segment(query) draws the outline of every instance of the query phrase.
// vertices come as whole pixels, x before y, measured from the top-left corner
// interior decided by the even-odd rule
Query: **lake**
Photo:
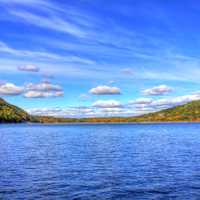
[[[0,125],[0,199],[3,200],[139,200],[176,199],[181,200],[188,199],[192,200],[200,199],[200,124],[194,123],[184,124],[124,124],[74,125]]]

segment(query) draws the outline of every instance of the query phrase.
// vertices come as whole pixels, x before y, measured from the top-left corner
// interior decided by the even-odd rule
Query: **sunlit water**
[[[133,124],[127,125],[118,125],[113,125],[2,125],[0,127],[0,199],[3,200],[141,200],[168,199],[192,200],[200,199],[200,124],[165,124],[137,125]]]

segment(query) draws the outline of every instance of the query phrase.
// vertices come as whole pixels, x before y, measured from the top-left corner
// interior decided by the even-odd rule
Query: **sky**
[[[21,107],[31,114],[65,117],[90,117],[113,116],[133,116],[156,111],[200,99],[200,27],[198,23],[200,19],[200,3],[195,0],[171,0],[167,1],[159,0],[111,0],[107,1],[99,0],[78,0],[74,1],[60,0],[0,0],[0,96],[11,103]]]

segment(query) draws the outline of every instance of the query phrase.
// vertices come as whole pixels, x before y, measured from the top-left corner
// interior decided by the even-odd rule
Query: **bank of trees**
[[[5,101],[1,98],[0,99],[0,123],[11,123],[9,122],[18,123],[22,122],[45,123],[119,123],[142,122],[169,122],[192,121],[199,121],[200,123],[200,100],[196,101],[193,101],[184,105],[177,106],[173,108],[166,109],[158,112],[147,114],[141,116],[135,117],[113,117],[91,118],[60,118],[44,116],[32,116],[20,108],[10,104]]]

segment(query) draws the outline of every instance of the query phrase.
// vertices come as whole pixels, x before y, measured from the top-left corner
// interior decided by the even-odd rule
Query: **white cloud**
[[[138,105],[143,104],[148,104],[152,103],[153,100],[149,98],[140,98],[135,100],[129,101],[129,104],[137,104],[135,105],[140,104]]]
[[[143,93],[143,94],[147,96],[154,95],[162,95],[166,94],[170,92],[172,92],[172,88],[166,85],[159,85],[161,86],[152,87],[154,88],[147,89],[141,92]]]
[[[139,112],[133,110],[133,109],[122,107],[105,108],[87,107],[69,107],[65,108],[39,108],[31,109],[27,110],[30,114],[43,116],[47,116],[66,117],[98,117],[125,116],[133,116],[139,114]]]
[[[33,83],[28,84],[25,86],[26,90],[42,91],[62,91],[62,87],[60,85],[49,83],[51,82],[43,82],[36,84],[31,84]]]
[[[91,94],[98,95],[112,95],[121,94],[121,93],[120,89],[116,87],[112,87],[104,85],[102,86],[98,86],[94,88],[93,88],[89,91]]]
[[[60,97],[64,95],[64,93],[62,87],[59,85],[53,84],[49,82],[40,82],[42,83],[34,84],[31,83],[25,86],[26,93],[25,91],[24,97],[29,98],[41,98],[56,97]]]
[[[64,95],[64,93],[61,86],[52,84],[47,82],[43,82],[45,83],[33,84],[29,84],[24,87],[20,87],[15,85],[11,83],[4,83],[0,84],[0,96],[6,96],[22,95],[27,98],[41,98],[56,97],[60,97]]]
[[[99,114],[105,114],[113,116],[117,115],[124,114],[126,113],[126,109],[117,107],[113,107],[115,108],[104,108],[99,111]]]
[[[50,91],[52,92],[38,91],[29,91],[25,93],[24,96],[26,98],[45,98],[56,97],[60,97],[64,95],[65,94],[61,91],[55,92]]]
[[[20,66],[19,65],[18,70],[22,71],[35,72],[39,72],[40,70],[40,68],[34,65],[22,65],[24,66]]]
[[[15,85],[11,83],[4,83],[0,85],[0,94],[1,96],[12,95],[19,95],[23,93],[23,87],[20,87]]]
[[[93,107],[102,108],[117,108],[122,107],[122,105],[119,101],[113,100],[99,100],[93,103]]]
[[[60,97],[64,95],[64,93],[63,89],[60,85],[51,83],[46,81],[47,82],[42,82],[37,84],[33,84],[31,83],[24,86],[18,86],[12,83],[8,83],[6,82],[0,81],[0,96],[9,96],[22,95],[27,98],[41,98],[56,97]]]
[[[196,100],[200,100],[200,94],[196,93],[193,93],[195,94],[181,96],[170,98],[165,98],[154,100],[153,100],[150,102],[147,101],[142,103],[143,104],[130,104],[132,105],[137,109],[135,110],[140,112],[143,111],[145,113],[153,112],[158,111],[164,109],[171,108],[175,106],[182,105],[189,102]]]
[[[33,115],[46,116],[65,117],[83,117],[90,116],[94,115],[94,110],[88,107],[68,107],[66,108],[38,108],[30,109],[26,110],[31,114]]]
[[[33,115],[42,116],[57,116],[61,117],[63,116],[64,118],[65,114],[66,114],[64,109],[58,108],[34,108],[32,109],[28,109],[27,112]]]
[[[92,106],[80,107],[55,108],[47,108],[29,109],[28,112],[35,115],[42,115],[62,117],[100,117],[123,116],[136,116],[152,112],[155,112],[164,109],[173,107],[179,105],[181,105],[194,100],[200,100],[200,95],[198,92],[194,94],[181,96],[172,98],[153,100],[143,99],[143,98],[128,102],[130,103],[132,102],[133,104],[126,105],[122,105],[119,101],[113,100],[100,100],[93,103]]]
[[[172,107],[177,105],[181,105],[187,103],[191,101],[198,100],[200,99],[200,94],[194,94],[190,95],[186,95],[172,98],[168,99],[161,99],[153,101],[151,105],[154,107],[164,106],[167,107]]]

